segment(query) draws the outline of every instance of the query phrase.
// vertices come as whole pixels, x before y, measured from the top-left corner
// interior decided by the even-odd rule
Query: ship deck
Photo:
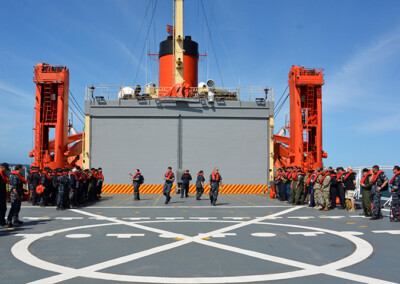
[[[278,281],[282,283],[380,283],[399,282],[398,264],[400,260],[398,245],[400,223],[389,223],[388,210],[383,211],[385,216],[383,220],[371,221],[359,215],[360,211],[350,212],[337,210],[322,212],[303,206],[291,206],[269,198],[265,195],[219,195],[218,206],[211,207],[206,195],[198,202],[193,196],[182,199],[174,195],[170,204],[164,206],[164,198],[160,195],[141,195],[142,201],[134,201],[131,195],[104,195],[101,201],[76,210],[56,211],[54,207],[41,208],[23,204],[20,215],[25,224],[21,227],[0,229],[1,244],[0,248],[1,258],[2,283],[109,283],[114,282],[159,283],[242,283]]]

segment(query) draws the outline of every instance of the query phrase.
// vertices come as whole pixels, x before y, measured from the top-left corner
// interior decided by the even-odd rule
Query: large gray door
[[[204,170],[207,178],[215,166],[219,168],[225,184],[263,184],[267,183],[268,143],[268,120],[264,119],[231,119],[227,118],[221,119],[215,118],[211,119],[185,118],[182,120],[183,138],[183,168],[191,170],[193,174],[200,170]]]
[[[163,176],[168,166],[177,167],[177,154],[178,120],[174,118],[99,118],[94,117],[91,121],[91,167],[102,167],[106,178],[105,184],[130,184],[131,180],[128,174],[138,168],[144,173],[146,184],[159,184],[163,183]]]

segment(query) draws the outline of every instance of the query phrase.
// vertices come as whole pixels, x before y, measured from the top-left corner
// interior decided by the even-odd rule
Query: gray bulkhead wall
[[[212,106],[205,102],[199,103],[157,103],[153,101],[139,102],[135,100],[125,101],[105,101],[100,106],[98,102],[86,101],[86,113],[91,116],[90,151],[90,167],[102,167],[105,175],[105,184],[130,184],[131,180],[128,174],[139,168],[145,177],[145,184],[162,184],[165,171],[168,166],[172,166],[175,172],[181,161],[183,169],[189,169],[195,179],[198,170],[204,170],[207,178],[214,166],[219,167],[225,183],[230,184],[266,184],[268,179],[269,133],[269,116],[273,111],[271,103],[267,102],[263,105],[252,102],[234,102],[228,101]]]

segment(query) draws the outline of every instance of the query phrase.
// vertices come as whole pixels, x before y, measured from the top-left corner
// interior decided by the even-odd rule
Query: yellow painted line
[[[156,200],[153,205],[153,207],[156,206],[156,205],[163,194],[160,194]]]
[[[135,213],[137,214],[141,212],[137,211]]]
[[[51,218],[48,216],[41,216],[44,218]]]
[[[100,212],[96,212],[96,214],[103,214]]]
[[[362,226],[358,226],[358,227],[363,228],[369,227],[365,225]]]
[[[254,206],[259,206],[257,205],[256,205],[248,201],[237,197],[233,195],[230,195],[230,196],[235,198],[239,200],[240,201],[245,202]]]
[[[228,211],[231,213],[235,213],[235,211]]]
[[[320,217],[325,217],[327,215],[320,215]]]
[[[348,222],[345,224],[355,224],[355,222]]]
[[[177,238],[179,237],[173,239],[177,240],[183,240],[183,238]]]
[[[272,214],[274,212],[268,212],[268,214]]]
[[[202,238],[202,240],[208,240],[212,238],[209,237],[204,237],[206,238]]]
[[[112,207],[116,207],[121,204],[133,198],[134,196],[133,195],[128,198],[112,206]]]
[[[14,230],[14,228],[7,228],[7,230]]]
[[[182,212],[187,212],[187,210],[182,210]]]

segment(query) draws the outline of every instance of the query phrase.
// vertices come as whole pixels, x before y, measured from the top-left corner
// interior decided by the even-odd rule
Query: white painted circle
[[[256,275],[236,276],[206,277],[169,277],[141,276],[118,274],[108,273],[93,271],[84,271],[84,277],[103,280],[129,282],[158,283],[241,283],[282,280],[314,275],[330,272],[348,267],[363,261],[369,257],[373,252],[373,247],[369,242],[347,233],[312,227],[297,225],[262,222],[257,222],[252,225],[266,225],[279,226],[304,229],[323,232],[341,237],[353,243],[356,247],[355,251],[350,255],[344,258],[328,264],[320,266],[312,265],[308,268],[288,272]],[[117,223],[104,223],[106,224],[89,225],[57,230],[26,238],[14,244],[11,250],[14,256],[21,261],[35,267],[58,273],[62,275],[72,275],[69,279],[81,276],[78,269],[72,268],[45,261],[33,255],[29,250],[29,246],[36,241],[51,234],[53,235],[64,232],[82,229],[114,225],[122,225]],[[156,220],[154,221],[146,221],[134,222],[137,224],[175,222],[224,222],[241,223],[236,221],[202,220]],[[287,259],[288,262],[292,260]]]
[[[87,238],[91,237],[91,234],[69,234],[64,237],[68,238],[72,238],[74,239],[83,238]]]
[[[258,233],[252,233],[251,236],[258,237],[274,237],[277,235],[273,233],[260,232]]]

